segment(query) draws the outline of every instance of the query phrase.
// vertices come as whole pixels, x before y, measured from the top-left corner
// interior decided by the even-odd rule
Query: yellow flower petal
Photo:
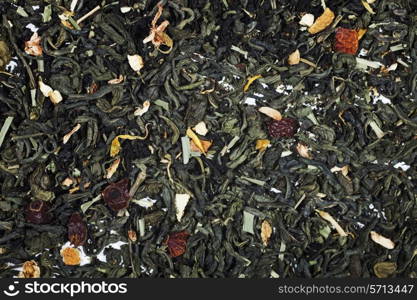
[[[252,83],[256,80],[260,78],[261,78],[263,77],[259,74],[248,78],[247,82],[244,87],[244,92],[246,92],[249,88]]]

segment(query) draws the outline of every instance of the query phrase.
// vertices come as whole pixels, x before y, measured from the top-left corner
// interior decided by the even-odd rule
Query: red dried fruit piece
[[[73,214],[72,214],[69,220],[67,225],[68,229],[68,238],[69,240],[75,247],[82,246],[85,242],[87,238],[87,227],[85,223],[82,219],[79,213],[75,213]]]
[[[358,32],[355,30],[344,28],[338,28],[336,31],[334,49],[337,53],[338,52],[355,55],[357,53],[359,45],[359,39]]]
[[[117,211],[128,207],[131,196],[130,196],[128,187],[129,185],[129,179],[124,179],[116,183],[112,183],[103,190],[102,194],[105,202],[112,210]]]
[[[36,224],[43,224],[48,223],[51,221],[52,217],[50,213],[49,212],[50,206],[47,202],[40,200],[36,200],[31,202],[26,206],[25,213],[26,221]]]
[[[185,231],[181,231],[183,232],[170,233],[164,243],[168,246],[169,254],[170,252],[171,257],[177,257],[185,253],[187,241],[190,234]]]
[[[295,119],[289,118],[283,118],[280,120],[275,120],[271,122],[268,126],[269,134],[273,137],[279,138],[286,137],[286,138],[293,137],[296,132],[298,128],[298,123]]]

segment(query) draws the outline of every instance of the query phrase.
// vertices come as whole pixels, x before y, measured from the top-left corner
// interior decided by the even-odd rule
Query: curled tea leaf
[[[328,27],[333,21],[335,17],[333,11],[328,8],[326,8],[321,16],[316,19],[316,20],[313,24],[308,30],[309,33],[311,34],[315,34],[322,31]]]
[[[370,6],[369,2],[362,0],[361,2],[365,9],[371,14],[375,14],[375,12],[371,6]]]
[[[264,246],[267,246],[270,238],[272,234],[272,228],[268,221],[264,220],[261,225],[261,236]]]
[[[386,248],[387,249],[393,249],[395,248],[395,244],[389,239],[385,237],[374,231],[371,231],[370,234],[372,240],[376,243]]]
[[[33,260],[29,261],[26,261],[23,265],[22,269],[19,273],[18,278],[40,278],[40,269],[37,263]]]
[[[280,112],[275,109],[274,109],[270,107],[262,107],[258,109],[259,111],[260,112],[270,117],[275,120],[279,120],[278,121],[282,119],[282,116]]]
[[[375,275],[379,278],[387,278],[391,276],[396,272],[397,268],[397,264],[394,262],[379,262],[374,265],[373,268]]]
[[[347,236],[347,234],[334,218],[328,213],[324,211],[318,210],[316,208],[316,212],[325,220],[332,224],[332,225],[336,230],[339,234],[341,236]]]

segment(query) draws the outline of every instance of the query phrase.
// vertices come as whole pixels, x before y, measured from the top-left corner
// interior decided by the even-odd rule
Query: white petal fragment
[[[175,203],[177,220],[180,222],[184,214],[184,211],[187,204],[190,198],[190,195],[188,194],[176,194],[175,199]]]

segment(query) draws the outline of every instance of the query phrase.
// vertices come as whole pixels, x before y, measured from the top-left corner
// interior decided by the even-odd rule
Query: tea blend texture
[[[176,0],[168,1],[138,0],[2,0],[0,10],[0,277],[89,278],[147,277],[162,278],[230,278],[417,277],[417,2],[413,0]]]

